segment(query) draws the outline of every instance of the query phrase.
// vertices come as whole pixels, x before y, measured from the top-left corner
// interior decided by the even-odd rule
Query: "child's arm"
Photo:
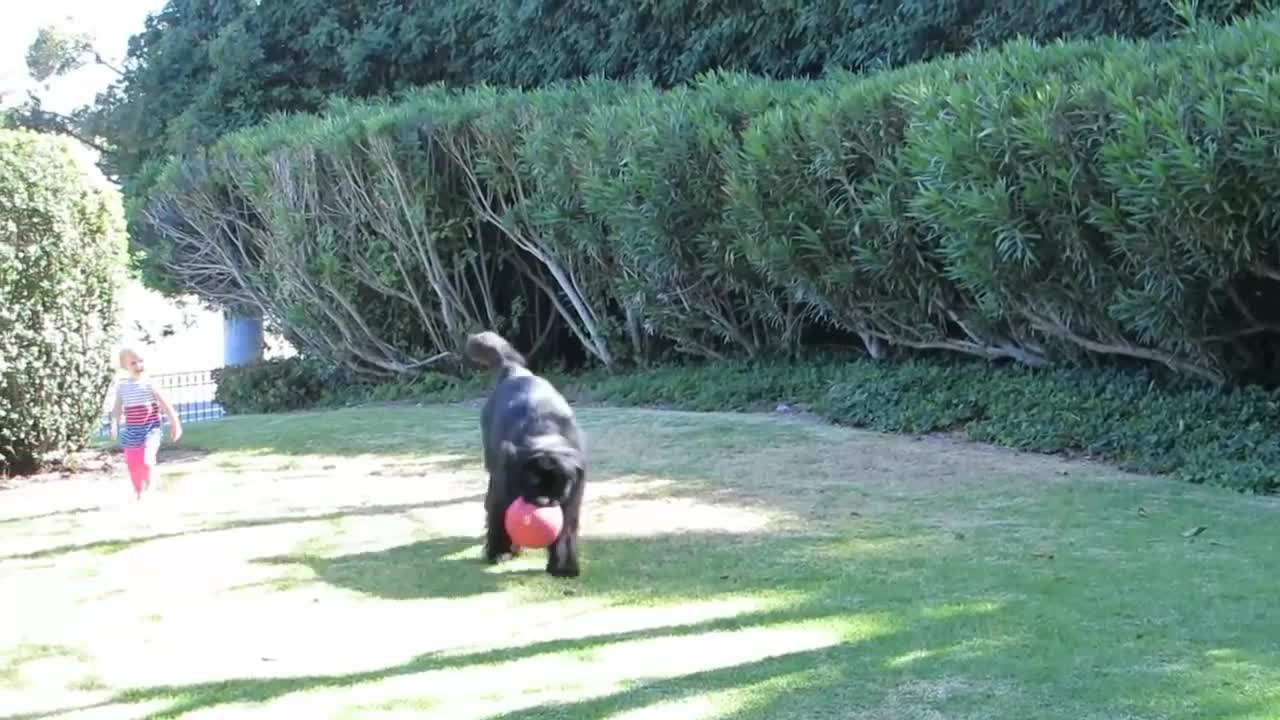
[[[180,438],[182,434],[182,427],[180,419],[177,413],[159,388],[153,387],[152,389],[156,400],[169,419],[170,425],[170,441],[176,443]]]

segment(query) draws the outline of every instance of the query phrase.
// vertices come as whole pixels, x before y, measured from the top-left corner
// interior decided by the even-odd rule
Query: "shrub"
[[[1194,482],[1207,482],[1248,491],[1270,492],[1280,489],[1280,448],[1272,428],[1280,417],[1280,395],[1255,389],[1226,391],[1182,383],[1164,384],[1144,373],[1076,370],[1006,370],[997,372],[969,363],[946,367],[912,364],[888,372],[856,365],[818,403],[823,414],[839,422],[885,431],[919,433],[959,431],[974,440],[1030,451],[1079,453],[1116,463],[1127,470],[1171,475]]]
[[[1273,68],[1280,64],[1280,14],[1269,12],[1224,28],[1208,26],[1174,42],[1013,43],[1003,48],[867,76],[835,75],[820,82],[774,81],[719,74],[667,93],[643,83],[588,82],[530,92],[428,89],[396,104],[337,105],[327,118],[290,118],[224,139],[213,150],[172,164],[147,214],[164,243],[157,254],[186,289],[220,302],[249,300],[261,306],[314,356],[372,379],[409,376],[434,369],[471,329],[494,326],[569,362],[577,352],[609,368],[663,360],[670,352],[719,359],[797,355],[816,342],[854,340],[874,358],[956,353],[1035,366],[1089,362],[1159,366],[1212,381],[1275,382],[1280,375],[1280,247],[1275,246],[1267,189],[1280,179],[1271,160],[1280,123]]]
[[[745,156],[731,182],[744,250],[770,278],[806,294],[827,319],[862,336],[873,355],[881,346],[947,350],[1038,365],[1088,354],[1140,360],[1210,379],[1275,380],[1277,247],[1270,238],[1261,182],[1270,143],[1253,139],[1280,126],[1280,105],[1259,100],[1277,62],[1274,14],[1165,45],[1102,42],[1041,48],[1018,42],[997,53],[976,55],[849,82],[800,113],[774,113],[744,134]]]
[[[116,192],[94,185],[70,141],[48,135],[0,130],[0,339],[0,474],[26,474],[38,470],[45,456],[82,449],[98,422],[114,364],[112,349],[117,340],[118,318],[117,294],[126,260],[121,206]]]
[[[343,379],[340,374],[321,362],[295,356],[288,358],[275,358],[239,366],[228,366],[214,370],[215,400],[229,414],[256,414],[294,411],[316,406],[332,393],[342,392]]]
[[[267,414],[368,403],[380,403],[431,400],[435,402],[454,402],[480,397],[490,388],[492,380],[486,373],[461,377],[431,372],[403,379],[370,381],[318,360],[295,356],[288,358],[276,358],[241,366],[227,366],[214,371],[216,386],[215,399],[229,415]]]
[[[818,93],[822,83],[783,83],[719,74],[706,77],[696,85],[666,93],[639,92],[633,101],[594,109],[583,123],[588,127],[580,140],[559,149],[568,193],[582,204],[579,224],[596,228],[597,244],[607,248],[612,265],[608,271],[591,273],[607,282],[617,306],[623,308],[632,358],[644,358],[655,354],[644,338],[655,338],[678,353],[717,360],[734,355],[759,357],[796,352],[812,312],[800,299],[765,280],[743,255],[731,252],[736,228],[726,221],[731,199],[724,191],[737,132],[775,108],[792,110]],[[574,218],[555,215],[561,226],[574,227]],[[563,203],[547,202],[548,207],[563,207]]]
[[[517,94],[477,91],[458,98],[429,88],[397,106],[337,106],[331,119],[290,118],[262,130],[230,136],[211,150],[170,165],[145,212],[149,225],[168,240],[154,249],[154,261],[176,279],[174,290],[196,292],[218,305],[249,301],[262,308],[307,355],[344,368],[365,381],[428,372],[449,361],[468,331],[490,327],[528,340],[535,348],[548,337],[549,300],[578,287],[573,272],[540,238],[531,235],[526,215],[511,210],[507,197],[487,191],[490,184],[511,187],[510,172],[517,162],[511,137],[525,105]],[[575,319],[593,320],[598,314],[577,296],[557,308],[582,343],[592,342],[591,328],[574,325]],[[559,96],[582,104],[586,99],[565,91]]]

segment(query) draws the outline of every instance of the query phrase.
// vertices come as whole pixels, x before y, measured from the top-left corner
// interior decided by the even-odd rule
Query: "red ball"
[[[563,513],[559,506],[540,507],[527,502],[522,498],[516,498],[507,509],[504,518],[505,528],[514,545],[526,548],[542,548],[552,544],[559,535],[563,525]]]

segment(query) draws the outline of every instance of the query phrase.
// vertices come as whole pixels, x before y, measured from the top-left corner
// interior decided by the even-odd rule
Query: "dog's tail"
[[[466,341],[465,352],[472,360],[490,369],[503,369],[513,367],[526,367],[526,360],[506,339],[491,330],[469,335]]]

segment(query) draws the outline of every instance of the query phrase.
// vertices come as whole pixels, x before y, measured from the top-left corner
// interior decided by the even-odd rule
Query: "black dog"
[[[560,505],[564,520],[561,533],[548,549],[547,573],[557,577],[575,577],[579,575],[578,532],[586,469],[584,441],[573,410],[559,391],[549,382],[529,371],[525,359],[504,338],[490,331],[468,336],[465,353],[476,363],[500,371],[497,383],[482,410],[481,428],[485,467],[490,477],[485,502],[487,528],[484,556],[492,564],[517,553],[504,526],[504,513],[516,497],[539,506]]]

